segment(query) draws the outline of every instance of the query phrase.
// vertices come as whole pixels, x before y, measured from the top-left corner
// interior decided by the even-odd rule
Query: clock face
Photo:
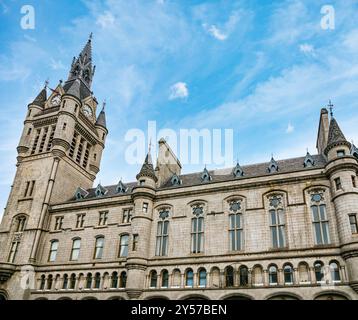
[[[52,106],[56,106],[60,105],[61,101],[61,96],[59,95],[57,95],[53,97],[51,101]]]
[[[83,108],[83,112],[86,117],[88,118],[92,118],[92,114],[93,115],[91,107],[87,105],[86,104]]]

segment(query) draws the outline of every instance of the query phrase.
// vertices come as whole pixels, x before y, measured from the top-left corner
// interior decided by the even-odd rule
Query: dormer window
[[[125,186],[122,182],[121,180],[118,184],[116,189],[117,193],[126,193],[127,189],[128,190],[127,186]]]
[[[239,164],[238,162],[235,168],[234,167],[233,174],[235,178],[237,178],[242,177],[244,174],[243,170]]]
[[[97,187],[95,192],[96,196],[96,197],[100,197],[104,196],[107,192],[107,190],[99,184]]]
[[[270,173],[273,173],[278,172],[279,168],[277,163],[272,156],[268,169],[269,174]]]
[[[78,187],[75,193],[75,197],[77,201],[80,200],[84,199],[88,194],[89,193],[85,190],[79,187],[79,189]]]
[[[315,162],[313,158],[310,154],[308,151],[304,161],[304,167],[306,168],[313,167],[315,164]]]
[[[201,176],[202,183],[203,182],[208,182],[212,180],[212,178],[209,173],[207,169],[205,168]]]
[[[174,174],[171,179],[171,182],[172,186],[176,186],[181,185],[181,181],[179,177],[175,174]]]

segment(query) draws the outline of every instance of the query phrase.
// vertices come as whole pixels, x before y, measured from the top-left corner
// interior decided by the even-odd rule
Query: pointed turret
[[[43,108],[47,100],[47,83],[37,96],[32,103],[32,104],[40,107]]]
[[[96,126],[99,125],[97,126],[102,126],[103,128],[107,128],[106,123],[105,107],[106,103],[104,101],[102,109],[98,117],[96,122]]]
[[[336,147],[343,146],[347,147],[350,149],[351,148],[351,144],[347,141],[336,120],[336,119],[332,117],[330,123],[329,129],[327,146],[324,151],[326,156],[328,155],[329,151]]]
[[[268,168],[268,172],[271,173],[273,173],[278,172],[279,168],[277,163],[273,156],[272,157],[269,164]]]
[[[157,182],[157,177],[156,177],[151,156],[150,151],[150,149],[147,155],[140,171],[137,175],[136,178],[138,180],[143,177],[148,177],[152,179],[156,182]]]
[[[358,149],[354,144],[352,141],[351,146],[351,155],[358,159]]]

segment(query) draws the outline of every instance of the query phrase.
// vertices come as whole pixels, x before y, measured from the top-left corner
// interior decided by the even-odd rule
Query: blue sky
[[[357,23],[358,1],[305,1],[301,0],[279,1],[252,0],[244,1],[115,0],[92,1],[48,0],[34,1],[0,0],[0,124],[2,131],[0,146],[0,205],[5,206],[15,170],[16,148],[21,132],[27,104],[36,96],[46,79],[50,78],[50,87],[55,87],[60,79],[66,80],[72,58],[80,52],[90,32],[94,32],[93,45],[94,62],[97,67],[92,90],[99,101],[107,100],[107,122],[110,131],[98,179],[103,185],[116,183],[122,176],[125,181],[133,181],[140,166],[126,164],[124,155],[127,145],[123,138],[128,130],[134,128],[146,128],[149,120],[156,121],[158,128],[170,128],[176,130],[183,128],[231,128],[235,130],[235,159],[238,153],[241,164],[268,161],[272,153],[278,159],[305,155],[306,147],[314,154],[320,108],[325,106],[331,98],[335,105],[335,115],[348,139],[358,140],[358,28]],[[35,30],[22,30],[20,23],[21,15],[20,10],[23,5],[32,5],[35,10]],[[321,29],[321,7],[328,4],[335,8],[335,30]],[[183,173],[202,169],[204,164],[183,167]]]

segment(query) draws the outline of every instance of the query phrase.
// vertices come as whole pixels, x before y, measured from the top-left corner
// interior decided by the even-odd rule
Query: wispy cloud
[[[186,83],[184,82],[177,82],[177,83],[172,86],[171,85],[170,91],[169,100],[182,99],[184,99],[188,97],[189,95],[189,91]]]
[[[286,133],[289,134],[293,133],[295,129],[293,125],[290,123],[289,122],[286,130]]]
[[[305,54],[308,55],[315,57],[316,55],[314,46],[310,44],[304,43],[299,46],[300,51]]]

